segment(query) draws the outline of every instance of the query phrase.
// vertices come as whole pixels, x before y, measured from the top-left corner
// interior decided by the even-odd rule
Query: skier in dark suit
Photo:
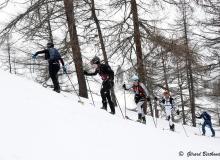
[[[91,61],[91,63],[96,69],[94,73],[89,73],[86,71],[84,71],[84,74],[88,76],[93,76],[98,74],[100,75],[103,82],[102,81],[102,86],[100,91],[102,99],[102,103],[103,105],[101,109],[103,109],[107,110],[107,99],[111,110],[110,114],[115,114],[115,107],[113,102],[112,101],[110,91],[111,89],[114,85],[114,73],[110,66],[107,64],[102,64],[100,61],[99,57],[95,56]]]
[[[34,59],[40,54],[45,54],[45,60],[48,60],[49,68],[49,74],[52,80],[54,87],[54,91],[58,92],[59,94],[60,90],[60,87],[58,79],[58,75],[57,74],[60,69],[60,62],[61,62],[63,70],[66,74],[66,70],[63,59],[62,59],[60,54],[56,48],[54,48],[54,44],[52,42],[48,42],[47,45],[47,49],[42,50],[35,53],[32,57]]]
[[[205,112],[201,112],[203,113],[198,116],[195,117],[200,119],[203,118],[204,119],[204,123],[202,125],[202,133],[203,131],[202,135],[205,135],[206,130],[205,129],[206,125],[207,126],[211,129],[212,135],[213,138],[215,136],[215,132],[212,126],[211,117],[208,113],[204,111]]]

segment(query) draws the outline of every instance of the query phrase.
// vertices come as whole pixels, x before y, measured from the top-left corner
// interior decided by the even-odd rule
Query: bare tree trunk
[[[96,15],[95,3],[94,0],[91,0],[91,8],[92,16],[96,25],[98,33],[98,35],[101,47],[102,53],[104,58],[104,62],[107,64],[108,64],[108,60],[106,51],[104,42],[102,33],[99,20]]]
[[[78,81],[79,87],[79,96],[81,96],[87,98],[88,98],[87,88],[85,78],[83,72],[83,66],[81,53],[78,38],[77,31],[75,21],[74,9],[73,4],[73,0],[64,0],[65,13],[67,18],[68,28],[68,29],[70,36],[70,43],[72,48],[73,56],[73,60],[75,64],[75,67]]]
[[[11,48],[9,40],[10,42],[10,36],[8,36],[7,39],[7,44],[8,58],[9,68],[9,72],[12,73],[12,69],[11,60]]]
[[[49,9],[48,2],[46,5],[47,9],[46,7],[47,11],[48,16],[49,15],[47,18],[48,27],[49,39],[50,42],[55,43],[53,41],[53,37],[51,25],[50,21],[49,17],[50,19],[51,11]]]
[[[179,68],[179,63],[177,60],[177,70],[178,74],[177,72],[178,83],[180,90],[180,94],[181,104],[182,112],[183,124],[186,125],[186,119],[184,107],[183,95],[183,91],[182,84],[183,86],[182,79],[182,74]]]
[[[187,18],[185,6],[186,5],[185,0],[184,0],[182,8],[183,23],[184,27],[184,35],[186,50],[186,65],[187,75],[188,87],[189,91],[190,103],[192,119],[192,123],[195,128],[196,126],[195,109],[195,99],[194,86],[194,82],[192,70],[192,56],[189,49],[189,41],[188,37]]]
[[[99,19],[97,17],[96,13],[95,4],[94,0],[91,0],[91,8],[92,16],[96,25],[98,33],[98,35],[101,47],[103,58],[104,56],[104,60],[105,64],[108,64],[108,60],[106,51],[104,42],[102,32],[100,25]],[[111,94],[112,100],[115,106],[117,106],[116,96],[115,95],[114,88],[111,89]]]
[[[130,1],[131,5],[131,12],[133,16],[134,35],[134,41],[136,48],[137,65],[137,69],[139,76],[140,81],[144,83],[145,85],[146,83],[146,77],[144,64],[143,59],[142,49],[141,40],[141,36],[139,26],[140,26],[139,23],[138,13],[137,9],[137,5],[136,0],[132,0]],[[152,105],[150,105],[151,115],[153,115],[153,110]],[[147,109],[146,103],[144,104],[146,108]]]
[[[144,83],[145,83],[145,71],[143,61],[142,49],[141,42],[141,37],[139,27],[139,21],[138,16],[137,5],[136,0],[131,0],[131,12],[133,16],[134,33],[134,40],[136,48],[137,64],[137,69],[139,76],[140,80]]]
[[[163,51],[162,50],[161,56],[163,68],[164,78],[166,89],[169,93],[170,91],[168,83],[168,82],[167,78],[168,80],[167,75],[166,67],[165,60],[165,56]],[[166,53],[166,52],[165,51],[165,53]]]

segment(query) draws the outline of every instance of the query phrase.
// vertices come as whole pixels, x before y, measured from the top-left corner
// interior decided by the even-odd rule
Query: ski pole
[[[157,124],[157,111],[158,113],[157,106],[157,99],[154,99],[154,116],[156,120],[156,126]]]
[[[127,118],[126,109],[126,100],[125,89],[124,91],[124,97],[125,109],[125,118]]]
[[[76,89],[73,84],[68,74],[65,72],[65,73],[67,76],[75,92],[78,97],[79,101],[78,99],[78,102],[83,104],[83,100],[82,102],[81,99],[79,95],[76,90]]]
[[[123,114],[122,110],[118,101],[116,97],[115,96],[116,102],[117,103],[120,110],[123,118],[125,119],[124,115]]]
[[[89,82],[86,76],[85,77],[85,78],[87,82],[89,91],[90,91],[90,93],[94,107],[95,107],[95,105],[93,97],[92,92],[90,88]]]
[[[189,137],[183,124],[181,123],[182,126],[185,134],[188,138]]]
[[[201,127],[202,125],[200,122],[199,124],[199,133],[202,134],[202,132],[200,128],[203,128]]]
[[[153,112],[152,116],[153,114],[152,119],[156,129],[157,127],[154,117],[154,113]],[[151,100],[150,98],[149,104],[151,107],[153,111]]]

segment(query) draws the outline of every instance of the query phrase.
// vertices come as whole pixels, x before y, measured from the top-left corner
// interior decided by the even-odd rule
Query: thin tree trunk
[[[79,44],[77,32],[75,21],[74,9],[73,4],[73,0],[64,0],[65,13],[67,18],[68,28],[68,29],[70,36],[70,43],[72,48],[73,56],[73,60],[75,64],[75,67],[78,81],[79,87],[79,96],[81,96],[87,98],[88,98],[88,94],[87,89],[85,78],[83,72],[83,68],[82,57]]]
[[[104,58],[104,62],[107,64],[108,64],[108,60],[106,51],[104,42],[102,33],[99,20],[96,15],[95,3],[94,0],[91,0],[91,8],[92,16],[96,25],[98,33],[98,35],[101,47],[102,53]]]
[[[134,33],[134,40],[136,48],[137,65],[137,70],[139,75],[140,81],[143,81],[141,82],[145,83],[145,71],[143,61],[142,48],[141,41],[141,37],[139,27],[139,20],[138,16],[137,5],[136,0],[131,0],[131,12],[133,16]]]
[[[48,2],[46,6],[47,10],[47,14],[49,15],[47,19],[48,27],[49,38],[49,42],[55,43],[53,41],[52,27],[51,29],[51,26],[50,19],[49,19],[51,15],[51,11],[49,9]]]
[[[134,41],[136,49],[137,66],[137,73],[138,71],[140,81],[144,83],[145,85],[146,83],[146,77],[144,64],[143,59],[142,49],[141,40],[141,36],[139,26],[140,26],[139,23],[138,13],[137,9],[137,5],[136,0],[132,0],[130,1],[131,5],[131,12],[133,16],[132,15],[133,19],[134,33]],[[152,104],[151,106],[150,104],[151,116],[153,113]],[[147,109],[146,103],[144,104],[146,108]]]
[[[168,84],[166,67],[165,60],[164,52],[162,51],[161,55],[163,68],[164,78],[166,89],[169,93],[170,92],[169,85]]]
[[[11,49],[10,44],[9,40],[10,42],[10,38],[8,35],[7,40],[7,44],[8,58],[9,68],[9,72],[12,73],[12,69],[11,60]]]
[[[186,119],[184,107],[183,94],[182,83],[183,85],[182,80],[182,74],[179,67],[179,62],[177,62],[177,70],[178,74],[177,72],[178,83],[180,90],[180,94],[181,104],[182,112],[183,124],[186,125]]]
[[[92,16],[96,25],[98,33],[98,35],[101,47],[103,58],[104,56],[104,60],[105,64],[108,64],[108,60],[106,51],[104,42],[102,32],[100,25],[99,19],[97,17],[96,13],[95,4],[94,0],[91,0],[91,8]],[[111,94],[112,100],[115,106],[117,106],[116,96],[115,95],[114,88],[111,89]]]
[[[186,20],[187,18],[185,6],[186,5],[185,0],[184,1],[182,8],[183,23],[184,27],[184,35],[186,50],[186,65],[187,75],[188,87],[189,91],[190,103],[192,119],[192,123],[195,128],[196,126],[195,109],[195,98],[194,87],[194,83],[192,69],[192,58],[191,54],[189,50],[189,42],[188,35],[187,22]]]

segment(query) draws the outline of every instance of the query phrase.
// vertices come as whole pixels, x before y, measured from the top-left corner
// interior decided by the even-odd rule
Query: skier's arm
[[[132,87],[132,85],[129,85],[123,84],[123,86],[121,86],[125,89],[123,90],[130,90]]]
[[[93,76],[98,74],[98,70],[96,68],[95,72],[91,73],[89,73],[86,71],[84,71],[84,74],[88,76]]]
[[[140,85],[143,89],[147,97],[148,95],[149,97],[149,92],[143,83],[140,83]]]
[[[202,114],[198,116],[196,114],[195,116],[196,118],[201,119],[203,116],[203,114]]]
[[[163,108],[164,108],[164,101],[166,100],[163,99],[159,101],[160,107]]]
[[[64,66],[64,62],[62,58],[60,56],[59,61],[61,62],[62,66]]]
[[[38,51],[34,54],[37,56],[39,54],[44,54],[48,52],[48,50],[47,49],[43,49],[45,50]]]
[[[175,110],[176,106],[174,99],[172,97],[172,109]]]

